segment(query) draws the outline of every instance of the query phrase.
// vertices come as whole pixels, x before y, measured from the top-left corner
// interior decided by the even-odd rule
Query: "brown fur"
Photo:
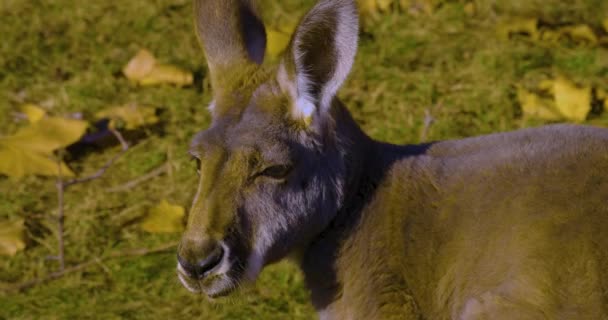
[[[206,53],[214,87],[213,124],[194,138],[189,152],[200,161],[200,181],[178,252],[178,276],[187,289],[213,297],[229,294],[243,281],[254,280],[264,266],[292,255],[302,268],[313,304],[323,319],[608,319],[608,233],[608,130],[583,126],[556,125],[466,139],[418,145],[396,146],[372,140],[362,132],[335,94],[350,70],[357,44],[357,14],[352,0],[322,0],[303,19],[279,67],[261,68],[259,48],[266,40],[250,0],[195,0],[198,33]]]

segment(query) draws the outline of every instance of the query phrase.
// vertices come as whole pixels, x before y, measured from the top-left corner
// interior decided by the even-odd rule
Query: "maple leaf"
[[[35,174],[47,176],[58,176],[61,167],[61,175],[66,176],[73,176],[74,174],[64,163],[58,164],[57,160],[53,159],[52,152],[58,149],[66,147],[79,140],[84,133],[88,125],[86,122],[78,120],[68,119],[53,117],[47,117],[39,120],[29,126],[24,127],[18,130],[14,135],[8,136],[0,137],[0,172],[10,177],[18,179],[29,174]]]

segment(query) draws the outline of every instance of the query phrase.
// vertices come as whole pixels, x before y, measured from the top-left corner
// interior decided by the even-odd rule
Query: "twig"
[[[420,142],[425,142],[427,139],[428,132],[430,127],[435,120],[432,115],[429,109],[425,109],[425,114],[423,128],[421,129],[420,138]]]
[[[57,233],[58,241],[58,256],[56,257],[59,262],[60,267],[58,272],[65,272],[65,258],[64,235],[64,193],[67,188],[73,185],[88,182],[100,178],[114,162],[127,152],[130,149],[128,144],[120,133],[113,129],[110,130],[120,143],[122,147],[122,151],[113,157],[101,168],[93,175],[83,178],[64,181],[61,170],[62,168],[62,155],[58,159],[58,176],[56,185],[57,189],[58,203],[58,215],[57,213],[58,227]]]
[[[57,232],[59,252],[57,258],[59,262],[61,272],[65,269],[64,240],[63,236],[64,232],[64,183],[62,173],[62,164],[61,157],[59,157],[57,163],[58,161],[58,174],[56,186],[57,190],[58,202],[58,211],[57,218],[58,228]]]
[[[109,129],[115,136],[121,144],[122,148],[121,152],[117,154],[113,157],[100,168],[97,172],[92,175],[85,177],[71,180],[64,182],[64,187],[68,187],[72,185],[86,182],[100,178],[113,164],[129,150],[129,145],[124,139],[122,135],[117,131],[113,129]]]
[[[132,189],[138,185],[159,175],[163,174],[168,171],[169,167],[169,163],[167,162],[151,171],[141,176],[140,176],[133,180],[127,182],[119,186],[113,187],[106,190],[106,192],[112,193],[117,192],[123,192],[128,191]]]
[[[8,288],[3,288],[2,290],[9,293],[18,292],[52,280],[58,279],[62,277],[85,269],[94,265],[99,265],[102,261],[119,258],[130,257],[136,257],[153,254],[162,253],[177,246],[176,242],[166,244],[152,249],[146,248],[135,249],[121,252],[115,252],[103,257],[98,257],[86,262],[81,263],[77,265],[71,266],[60,271],[54,272],[44,277],[26,281]]]

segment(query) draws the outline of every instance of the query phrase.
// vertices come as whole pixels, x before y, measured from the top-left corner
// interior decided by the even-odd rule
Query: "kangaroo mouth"
[[[177,270],[178,278],[183,286],[192,293],[203,294],[210,298],[217,298],[229,295],[231,293],[238,287],[237,281],[226,274],[214,274],[202,279],[192,278],[178,263]]]
[[[237,257],[232,254],[232,250],[224,243],[222,246],[222,254],[217,254],[217,261],[213,260],[208,264],[216,266],[204,272],[198,272],[190,270],[186,265],[182,265],[183,261],[178,260],[177,267],[177,275],[179,280],[184,287],[192,293],[203,294],[210,298],[215,298],[225,296],[236,290],[239,286],[239,277],[242,273],[237,266],[239,265]]]

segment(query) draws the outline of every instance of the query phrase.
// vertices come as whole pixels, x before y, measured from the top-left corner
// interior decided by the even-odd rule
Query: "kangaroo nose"
[[[190,277],[199,279],[203,278],[212,270],[221,263],[222,260],[225,253],[221,245],[215,244],[207,250],[196,252],[191,251],[180,248],[177,257],[178,262],[181,267]]]

